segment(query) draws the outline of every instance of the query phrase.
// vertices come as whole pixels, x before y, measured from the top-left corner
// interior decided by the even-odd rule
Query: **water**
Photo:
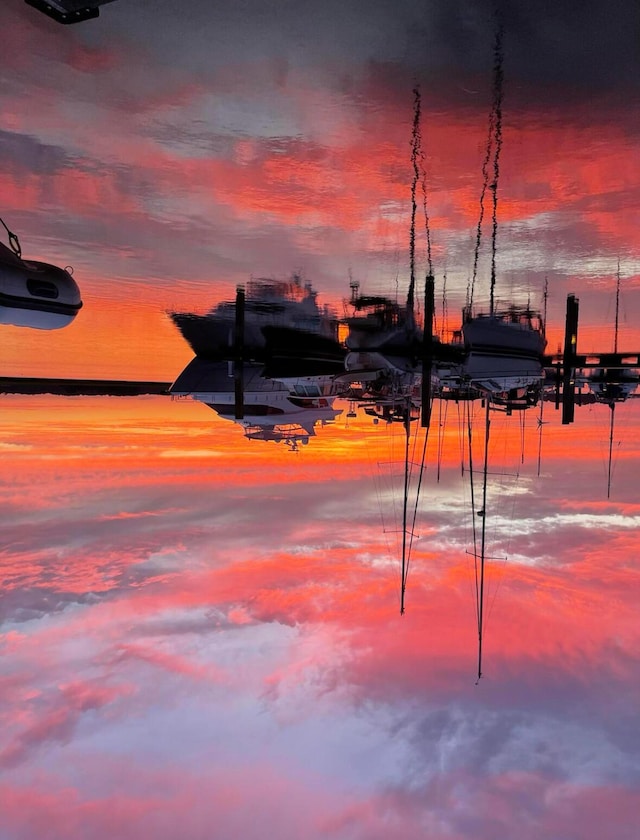
[[[539,473],[537,411],[495,416],[492,428],[492,527],[484,679],[474,687],[476,647],[468,476],[459,469],[466,443],[461,408],[451,403],[432,427],[404,615],[399,617],[398,515],[405,443],[400,423],[388,426],[340,401],[336,418],[298,447],[246,438],[240,426],[199,403],[158,398],[4,396],[0,421],[2,611],[0,836],[10,838],[158,837],[287,838],[462,837],[544,837],[633,837],[638,789],[637,689],[637,412],[634,399],[617,406],[612,493],[607,501],[608,406],[579,405],[573,426],[563,426],[551,402],[545,405]],[[0,337],[3,376],[174,380],[193,356],[167,312],[208,310],[253,276],[304,276],[340,312],[352,277],[364,292],[405,297],[408,284],[413,86],[419,82],[423,99],[423,140],[439,316],[445,271],[449,326],[457,326],[472,265],[490,92],[492,21],[488,11],[413,4],[235,4],[114,1],[93,21],[63,28],[16,0],[0,10],[3,51],[0,121],[0,215],[19,236],[26,257],[72,266],[85,304],[72,325],[54,333],[2,326]],[[549,281],[549,350],[562,342],[566,294],[580,297],[579,350],[612,350],[617,264],[621,278],[619,347],[638,350],[638,65],[634,9],[588,5],[578,14],[516,6],[506,12],[504,132],[499,188],[498,299],[541,305],[545,276]],[[488,240],[485,236],[476,290],[481,304],[488,300]],[[427,260],[420,218],[417,257],[420,284]],[[434,475],[441,440],[441,481]]]

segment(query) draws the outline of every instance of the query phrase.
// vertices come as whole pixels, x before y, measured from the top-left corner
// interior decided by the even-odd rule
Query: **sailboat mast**
[[[540,477],[541,467],[542,436],[544,401],[544,389],[542,389],[540,396],[540,411],[538,421],[538,431],[539,435],[538,448],[537,475]],[[545,277],[545,281],[543,299],[543,321],[542,325],[543,333],[546,337],[547,312],[548,296],[548,277]]]
[[[492,238],[491,261],[490,306],[490,314],[494,314],[495,306],[496,260],[497,232],[498,228],[497,215],[497,195],[499,176],[499,166],[502,143],[502,111],[503,89],[503,27],[499,24],[496,31],[494,50],[493,108],[494,117],[493,122],[495,147],[493,157],[493,181],[491,185],[492,199]]]
[[[486,521],[488,461],[490,426],[490,399],[487,394],[486,404],[483,476],[482,501],[482,508],[478,515],[482,518],[480,549],[480,580],[478,598],[478,682],[482,676],[482,664],[484,617],[485,561],[486,549]]]
[[[420,176],[419,165],[420,141],[421,96],[418,86],[414,90],[414,115],[412,131],[412,161],[413,173],[411,189],[411,205],[410,248],[410,281],[407,299],[408,315],[413,316],[415,292],[415,231],[417,208],[416,192]]]
[[[402,532],[402,552],[401,575],[401,597],[400,614],[403,615],[405,611],[405,597],[408,571],[407,532],[408,504],[409,482],[409,454],[410,432],[410,397],[408,397],[405,409],[404,425],[405,427],[405,454],[404,477],[403,511]]]
[[[618,353],[618,342],[619,320],[619,304],[620,282],[620,262],[618,258],[617,271],[616,300],[615,319],[614,342],[614,353]]]
[[[614,430],[615,408],[615,402],[610,402],[610,428],[609,441],[608,464],[607,494],[607,499],[610,499],[612,470],[612,458],[613,444]]]
[[[615,401],[609,402],[610,412],[610,423],[607,482],[607,499],[610,498],[612,470],[612,459],[615,416]],[[614,354],[618,353],[619,312],[620,274],[620,262],[618,258],[617,273],[616,296],[614,340]]]

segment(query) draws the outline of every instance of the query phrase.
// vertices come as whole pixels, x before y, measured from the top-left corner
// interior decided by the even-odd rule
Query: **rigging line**
[[[607,485],[607,499],[611,498],[610,497],[611,486],[612,468],[613,440],[614,432],[615,403],[610,403],[610,426],[609,443],[608,462]]]
[[[502,586],[504,581],[506,565],[507,559],[511,552],[511,542],[513,535],[512,530],[510,527],[509,536],[506,548],[506,553],[503,561],[501,570],[497,580],[497,584],[492,596],[490,603],[487,610],[487,616],[485,626],[487,625],[491,617],[498,593]],[[511,524],[515,517],[515,509],[517,498],[515,491],[512,495],[511,512],[509,519]],[[514,484],[514,491],[520,475],[516,475],[516,480]]]
[[[480,572],[480,595],[478,609],[479,614],[478,627],[479,634],[478,653],[478,681],[482,678],[482,671],[483,634],[484,612],[485,560],[486,538],[486,513],[487,491],[488,457],[490,430],[490,400],[487,396],[486,405],[485,428],[485,441],[483,475],[482,504],[483,505],[481,513],[482,518],[481,541]]]
[[[409,440],[410,436],[409,431],[410,417],[409,406],[407,405],[405,421],[405,463],[404,486],[403,512],[402,527],[402,535],[401,594],[400,614],[403,615],[405,611],[405,601],[407,562],[406,552],[407,546],[406,534],[407,520],[408,494],[409,462]]]
[[[399,550],[398,538],[396,533],[392,547],[389,533],[395,533],[395,528],[388,529],[384,519],[385,497],[390,498],[390,505],[391,509],[390,518],[392,522],[397,522],[397,508],[396,489],[392,472],[395,455],[395,439],[394,430],[392,427],[388,434],[378,436],[377,479],[374,483],[377,489],[381,517],[389,555],[397,557]],[[384,452],[384,461],[382,457],[383,451],[381,437],[386,438],[386,448]]]
[[[410,479],[413,475],[413,470],[416,463],[416,453],[418,442],[418,438],[419,436],[418,431],[420,427],[417,424],[415,432],[413,436],[413,446],[411,456],[410,475]],[[409,412],[413,404],[409,395]],[[411,418],[409,418],[410,423]]]
[[[408,574],[410,561],[415,532],[415,527],[421,487],[425,466],[426,453],[429,435],[429,427],[427,427],[425,432],[417,486],[410,537],[409,548],[409,555],[407,565],[407,576]]]
[[[5,229],[8,235],[9,244],[14,254],[19,258],[21,258],[21,247],[18,236],[12,232],[0,216],[0,222]]]
[[[500,154],[502,147],[502,115],[503,83],[504,79],[503,66],[504,55],[502,42],[504,30],[500,24],[497,29],[494,50],[494,87],[493,91],[494,97],[493,108],[495,116],[494,132],[495,146],[493,162],[493,168],[494,180],[491,186],[492,194],[492,240],[491,263],[490,312],[494,313],[494,300],[496,277],[496,250],[498,225],[497,218],[497,195],[499,176],[499,168]]]
[[[538,442],[537,475],[539,477],[541,473],[541,464],[542,442],[542,432],[544,423],[543,419],[544,397],[544,391],[540,398],[540,413],[538,419],[538,433],[539,437]]]
[[[475,586],[476,608],[476,616],[478,624],[478,628],[480,627],[479,596],[479,574],[478,563],[476,519],[474,477],[472,446],[472,430],[470,409],[467,406],[467,431],[468,439],[470,486],[470,497],[472,521],[472,530]]]
[[[445,403],[445,416],[443,421],[443,401],[441,397],[439,400],[438,427],[437,458],[437,465],[436,480],[438,484],[440,480],[441,465],[443,450],[444,428],[443,422],[446,423],[446,408],[448,407]]]

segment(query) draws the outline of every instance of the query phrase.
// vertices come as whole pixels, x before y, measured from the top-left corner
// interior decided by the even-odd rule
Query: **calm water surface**
[[[552,403],[524,418],[497,416],[492,431],[491,526],[485,676],[477,687],[472,525],[467,475],[461,475],[460,407],[435,410],[405,614],[398,616],[398,531],[403,433],[340,402],[336,418],[296,451],[273,442],[247,440],[240,427],[198,403],[161,398],[3,397],[0,423],[1,565],[0,838],[358,838],[632,838],[640,799],[638,720],[638,415],[634,399],[617,406],[612,493],[607,499],[608,406],[580,406],[573,426],[562,426]],[[405,296],[408,283],[413,86],[422,89],[424,164],[440,319],[444,277],[449,322],[456,327],[472,268],[491,92],[493,20],[485,3],[454,12],[444,3],[207,4],[116,0],[96,20],[63,28],[18,0],[0,10],[3,51],[0,121],[0,215],[20,238],[24,256],[72,266],[85,304],[72,326],[53,332],[3,326],[0,341],[3,375],[174,380],[193,355],[166,313],[207,310],[251,277],[302,274],[341,312],[351,276],[367,292]],[[573,14],[516,3],[505,16],[505,99],[499,188],[498,297],[538,306],[548,277],[549,350],[562,342],[566,294],[580,297],[579,347],[585,351],[613,349],[617,263],[621,277],[619,347],[638,351],[640,67],[635,42],[639,13],[621,3],[605,11],[592,2]],[[487,302],[490,249],[485,235],[476,292]],[[420,211],[417,260],[420,277],[426,269],[425,235]]]

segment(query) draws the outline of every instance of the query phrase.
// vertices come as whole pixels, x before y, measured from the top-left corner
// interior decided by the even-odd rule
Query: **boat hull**
[[[3,324],[49,330],[65,327],[74,320],[82,305],[79,289],[75,281],[69,272],[56,266],[44,262],[22,260],[0,242],[0,323]]]

